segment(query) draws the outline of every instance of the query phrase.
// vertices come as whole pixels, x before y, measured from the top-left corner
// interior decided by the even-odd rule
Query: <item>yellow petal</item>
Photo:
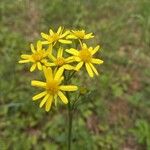
[[[89,47],[88,50],[91,54],[92,56],[93,47]]]
[[[48,68],[44,67],[43,68],[44,74],[47,82],[48,81],[53,79],[52,69],[49,67]]]
[[[69,35],[65,38],[68,39],[77,39],[77,37],[73,35]]]
[[[40,42],[44,45],[45,44],[50,44],[52,42],[48,41],[42,41]]]
[[[60,90],[65,91],[75,91],[79,88],[77,86],[69,85],[64,86],[66,85],[62,85],[61,87],[60,85]]]
[[[81,60],[78,56],[74,56],[74,60],[78,62],[82,61]]]
[[[71,30],[72,33],[76,33],[76,30]]]
[[[40,109],[45,103],[49,97],[51,95],[47,94],[46,95],[42,100],[40,103],[40,107],[39,105]]]
[[[79,62],[75,68],[75,70],[79,71],[83,65],[85,63],[81,62],[80,63]]]
[[[72,70],[76,69],[72,66],[67,64],[62,66],[65,68],[64,69],[68,70]]]
[[[44,62],[45,66],[46,66],[53,67],[51,66],[56,66],[56,64],[54,63],[50,63],[46,62],[45,64]]]
[[[90,65],[94,73],[98,76],[99,74],[96,69],[93,65],[93,64],[90,63]]]
[[[31,55],[28,55],[24,54],[20,56],[22,57],[20,58],[25,59],[30,59]]]
[[[39,99],[45,96],[47,93],[45,90],[44,92],[42,92],[36,95],[32,98],[34,101]]]
[[[58,95],[62,101],[63,103],[67,104],[68,102],[68,100],[66,96],[60,91],[59,90]]]
[[[75,49],[71,48],[72,49],[66,49],[66,53],[67,52],[70,54],[77,56],[79,53],[80,52]]]
[[[87,47],[87,46],[84,42],[82,45],[83,50],[84,49],[88,48]]]
[[[44,39],[49,40],[50,36],[42,32],[41,35]]]
[[[54,96],[50,95],[46,102],[45,109],[47,112],[50,110],[52,104],[53,98],[53,97]]]
[[[97,46],[92,50],[91,54],[93,55],[99,50],[100,46],[99,45]]]
[[[58,50],[57,57],[58,58],[63,56],[63,48],[60,47]]]
[[[62,31],[62,27],[60,26],[57,31],[57,32],[59,35]]]
[[[40,62],[37,62],[37,66],[39,70],[42,70],[42,66]]]
[[[26,63],[30,62],[30,60],[20,60],[19,63]]]
[[[55,80],[59,80],[61,77],[64,71],[64,68],[62,67],[60,67],[56,73],[54,78]]]
[[[47,52],[48,54],[52,54],[53,47],[52,44],[50,44],[47,50]]]
[[[89,64],[87,63],[85,63],[86,69],[90,77],[93,77],[94,75],[92,70]]]
[[[84,38],[86,39],[90,39],[94,37],[92,34],[93,33],[88,33],[90,34],[86,34]]]
[[[40,40],[37,42],[37,51],[40,51],[42,48],[42,44]]]
[[[66,63],[70,63],[74,61],[74,56],[69,56],[71,57],[67,57],[65,60]]]
[[[102,60],[93,58],[91,60],[92,63],[97,64],[102,64],[104,62]]]
[[[56,61],[56,58],[51,54],[48,55],[48,56],[53,62]]]
[[[71,32],[69,31],[64,32],[61,36],[60,34],[60,38],[63,38]]]
[[[49,30],[50,35],[53,35],[54,33],[52,29]]]
[[[36,63],[35,63],[31,66],[30,71],[31,72],[33,72],[36,68]]]
[[[71,44],[72,42],[73,41],[65,40],[60,39],[59,42],[65,44]]]
[[[51,66],[51,63],[48,62],[48,63],[46,59],[43,59],[41,61],[43,63],[43,65],[45,65],[45,66]],[[52,64],[54,64],[52,63]],[[53,65],[52,66],[53,66]]]
[[[62,84],[61,83],[64,79],[64,77],[62,76],[59,81],[58,84]]]
[[[31,84],[32,86],[45,88],[46,87],[46,83],[41,81],[33,80],[32,79]]]
[[[33,44],[30,44],[30,46],[32,53],[35,53],[36,52]]]

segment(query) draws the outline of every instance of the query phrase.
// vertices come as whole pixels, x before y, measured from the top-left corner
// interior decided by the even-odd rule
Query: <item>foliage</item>
[[[116,0],[78,0],[74,1],[70,0],[37,0],[33,1],[25,0],[1,0],[0,3],[0,149],[4,150],[9,149],[15,150],[40,149],[50,149],[54,150],[61,149],[66,149],[65,137],[66,120],[63,116],[67,113],[64,106],[58,106],[58,108],[53,108],[49,114],[39,109],[37,104],[33,105],[31,100],[31,96],[35,91],[30,86],[30,80],[37,77],[28,73],[28,67],[19,65],[17,59],[26,49],[29,53],[28,43],[32,43],[37,39],[39,39],[41,30],[46,32],[48,28],[52,28],[57,29],[60,24],[68,28],[85,28],[88,32],[92,31],[97,34],[96,40],[91,42],[93,46],[98,43],[102,48],[102,52],[97,56],[103,59],[105,63],[98,69],[100,76],[90,82],[87,77],[83,78],[81,73],[79,76],[85,87],[90,87],[92,92],[85,99],[85,103],[79,106],[78,110],[74,112],[75,116],[73,123],[75,127],[74,132],[73,143],[74,149],[89,150],[100,150],[100,143],[104,143],[105,149],[108,150],[114,148],[115,150],[126,149],[142,149],[142,144],[138,144],[138,140],[129,140],[133,133],[127,132],[133,128],[135,122],[141,118],[149,124],[150,108],[149,96],[150,90],[149,86],[150,82],[149,78],[150,76],[149,66],[150,62],[149,56],[150,42],[149,38],[150,28],[149,20],[150,8],[149,10],[150,0]],[[78,79],[72,81],[76,83]],[[138,127],[136,131],[141,129]]]
[[[144,120],[137,120],[135,124],[135,128],[130,131],[135,135],[135,137],[139,140],[137,141],[141,144],[145,144],[147,148],[147,150],[149,150],[150,148],[150,126],[148,122]]]

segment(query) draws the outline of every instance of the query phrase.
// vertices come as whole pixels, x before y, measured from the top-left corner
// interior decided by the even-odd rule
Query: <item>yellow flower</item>
[[[52,44],[53,42],[54,46],[57,41],[64,44],[69,44],[73,43],[69,40],[64,39],[69,33],[71,31],[65,31],[63,34],[63,30],[62,27],[59,27],[57,31],[58,32],[52,32],[54,31],[50,29],[49,32],[49,34],[46,34],[42,32],[41,35],[46,41],[43,41],[42,44]]]
[[[93,33],[89,33],[87,34],[86,35],[85,30],[72,30],[72,32],[65,38],[70,39],[90,39],[94,37],[92,34]]]
[[[93,64],[102,64],[103,62],[102,60],[95,58],[93,58],[93,55],[99,50],[99,46],[96,46],[94,49],[91,47],[88,48],[86,44],[84,42],[82,46],[81,44],[81,50],[78,51],[78,50],[72,48],[68,50],[65,51],[73,55],[74,56],[74,60],[78,62],[77,66],[76,67],[77,72],[79,70],[80,70],[81,67],[85,64],[86,69],[90,77],[93,77],[95,72],[96,75],[98,75],[98,73],[96,69]]]
[[[73,58],[74,57],[70,57],[64,58],[63,56],[63,52],[64,52],[63,48],[60,47],[58,50],[57,57],[55,57],[51,54],[50,53],[49,58],[54,62],[52,63],[48,63],[48,66],[55,66],[59,68],[62,67],[67,70],[71,70],[76,69],[72,66],[68,64],[74,61]]]
[[[47,65],[47,62],[46,57],[49,55],[50,49],[46,51],[46,50],[42,48],[42,46],[41,41],[38,41],[37,44],[37,48],[36,50],[32,43],[31,45],[30,45],[32,53],[33,54],[29,55],[25,54],[21,55],[21,58],[24,60],[20,60],[19,63],[29,63],[29,62],[33,63],[30,69],[31,72],[35,70],[36,68],[36,67],[40,70],[42,70],[42,65]]]
[[[59,97],[65,105],[66,104],[68,103],[68,99],[67,98],[63,93],[62,91],[76,91],[78,89],[77,86],[71,85],[61,85],[61,83],[64,78],[62,75],[64,70],[63,68],[59,68],[54,75],[51,68],[49,68],[43,67],[44,74],[46,79],[46,82],[39,81],[35,80],[31,81],[31,85],[36,87],[43,88],[44,90],[44,91],[36,95],[32,98],[34,101],[39,99],[42,98],[43,98],[41,102],[40,103],[40,109],[45,103],[45,110],[48,111],[50,110],[53,100],[55,100],[55,105],[57,102],[57,97]]]

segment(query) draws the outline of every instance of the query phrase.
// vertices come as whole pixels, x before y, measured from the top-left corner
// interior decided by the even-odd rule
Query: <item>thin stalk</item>
[[[71,150],[72,134],[72,113],[71,104],[69,100],[68,105],[68,150]]]
[[[68,140],[67,147],[68,145],[68,150],[71,150],[72,136],[72,119],[73,115],[72,112],[72,108],[69,94],[70,93],[66,92],[66,96],[68,100]],[[69,80],[71,79],[69,78],[73,76],[71,74],[71,76],[67,78],[67,75],[66,77],[65,84],[67,85]]]

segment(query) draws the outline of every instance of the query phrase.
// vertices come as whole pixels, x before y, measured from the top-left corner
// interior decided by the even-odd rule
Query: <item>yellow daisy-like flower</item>
[[[94,37],[92,34],[94,33],[90,33],[86,34],[85,31],[86,30],[72,30],[70,34],[65,38],[70,39],[90,39]]]
[[[43,98],[39,106],[42,107],[45,103],[45,110],[48,111],[50,110],[53,100],[55,100],[55,103],[57,103],[57,97],[59,97],[65,105],[66,104],[68,103],[68,99],[67,98],[63,93],[62,91],[75,91],[79,88],[77,86],[71,85],[61,85],[61,83],[64,78],[62,75],[64,70],[63,68],[59,68],[54,75],[51,68],[49,68],[43,67],[44,74],[46,79],[46,82],[39,81],[35,80],[31,81],[31,85],[36,87],[43,88],[44,90],[44,91],[34,96],[32,99],[35,101],[41,98]]]
[[[55,66],[59,68],[62,67],[67,70],[72,70],[76,68],[72,66],[68,63],[70,63],[74,61],[73,57],[69,57],[65,58],[63,56],[63,52],[64,52],[63,48],[60,47],[58,50],[57,57],[55,57],[51,54],[50,53],[49,57],[53,62],[52,63],[48,63],[48,66],[52,66],[50,67]]]
[[[84,42],[82,46],[81,44],[81,50],[78,51],[78,50],[72,48],[65,51],[73,55],[74,56],[74,60],[78,62],[79,62],[76,67],[76,70],[80,70],[83,65],[85,64],[86,69],[90,77],[93,77],[95,72],[96,75],[98,75],[98,73],[96,69],[93,64],[102,64],[103,62],[102,60],[95,58],[93,58],[93,55],[99,50],[99,46],[96,46],[94,49],[91,47],[88,48],[86,44]]]
[[[30,69],[31,72],[35,70],[36,68],[36,67],[40,70],[42,70],[42,65],[46,65],[45,66],[47,65],[47,61],[46,57],[48,56],[50,51],[51,51],[50,49],[46,51],[46,50],[42,48],[42,44],[41,41],[38,41],[37,44],[37,48],[36,50],[33,44],[30,45],[31,49],[31,50],[33,54],[29,55],[25,54],[21,55],[21,58],[24,60],[20,60],[19,63],[29,63],[29,62],[33,63]]]
[[[46,34],[42,32],[41,35],[41,36],[46,40],[41,43],[44,44],[53,44],[51,43],[55,44],[57,41],[64,44],[71,44],[72,42],[72,41],[64,39],[70,32],[71,31],[65,31],[63,34],[63,30],[62,27],[59,27],[57,31],[58,32],[52,32],[54,31],[50,29],[49,32],[49,34]]]

